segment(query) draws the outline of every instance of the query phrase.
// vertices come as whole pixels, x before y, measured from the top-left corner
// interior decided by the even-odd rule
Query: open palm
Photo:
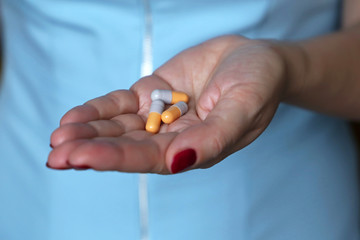
[[[59,128],[54,131],[51,137],[52,150],[48,159],[48,166],[55,169],[82,168],[91,168],[102,171],[113,170],[126,172],[175,173],[189,169],[210,167],[222,160],[227,156],[251,143],[264,130],[271,120],[281,99],[284,89],[283,65],[279,56],[270,46],[268,42],[251,40],[236,36],[225,36],[210,40],[180,53],[155,71],[153,75],[141,79],[132,86],[130,90],[119,90],[89,101],[83,105],[73,108],[63,116]],[[185,92],[190,96],[189,111],[183,116],[170,125],[162,124],[159,134],[152,134],[145,131],[145,124],[151,102],[150,94],[155,89],[167,89]]]

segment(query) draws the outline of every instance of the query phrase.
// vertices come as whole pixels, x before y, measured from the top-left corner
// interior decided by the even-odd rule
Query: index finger
[[[103,119],[110,119],[121,114],[137,113],[138,109],[138,100],[137,96],[133,91],[129,90],[118,90],[109,93],[105,95],[91,100],[83,104],[84,105],[77,106],[68,111],[62,118],[60,122],[60,125],[77,122],[85,123],[91,121]]]

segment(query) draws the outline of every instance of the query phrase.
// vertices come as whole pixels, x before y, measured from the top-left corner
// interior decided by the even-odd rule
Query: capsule
[[[165,104],[164,103],[164,102],[160,100],[156,100],[154,101],[153,101],[150,107],[149,113],[146,125],[145,127],[146,131],[153,133],[157,133],[159,131],[161,123],[161,115],[164,109]]]
[[[161,100],[167,104],[174,104],[178,102],[182,101],[186,103],[189,101],[189,98],[187,94],[186,93],[168,90],[164,90],[156,89],[151,93],[151,97],[152,101],[159,100]]]
[[[168,109],[162,113],[161,118],[164,123],[169,124],[173,122],[188,111],[188,107],[186,103],[182,101],[179,102],[173,105]]]

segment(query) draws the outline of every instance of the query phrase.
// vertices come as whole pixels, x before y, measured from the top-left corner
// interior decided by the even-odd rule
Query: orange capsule
[[[182,101],[179,102],[173,105],[168,109],[162,113],[161,118],[161,119],[164,123],[169,124],[173,122],[188,111],[188,107],[186,103]]]
[[[153,133],[157,133],[159,131],[161,123],[161,115],[164,109],[165,104],[164,103],[163,101],[157,100],[152,102],[149,113],[146,125],[145,127],[146,131]]]
[[[157,89],[152,92],[151,97],[152,101],[157,100],[161,100],[167,104],[174,104],[178,102],[182,101],[186,103],[189,101],[189,98],[187,94],[186,93],[168,90],[165,90]]]

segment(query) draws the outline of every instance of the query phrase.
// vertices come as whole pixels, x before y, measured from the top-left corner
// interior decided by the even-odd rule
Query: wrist
[[[272,47],[279,56],[283,65],[283,72],[282,76],[284,84],[283,93],[281,101],[286,102],[292,103],[296,103],[296,96],[299,96],[305,89],[307,84],[306,82],[310,75],[309,66],[310,66],[308,57],[305,49],[301,45],[296,43],[282,42],[272,42]]]

